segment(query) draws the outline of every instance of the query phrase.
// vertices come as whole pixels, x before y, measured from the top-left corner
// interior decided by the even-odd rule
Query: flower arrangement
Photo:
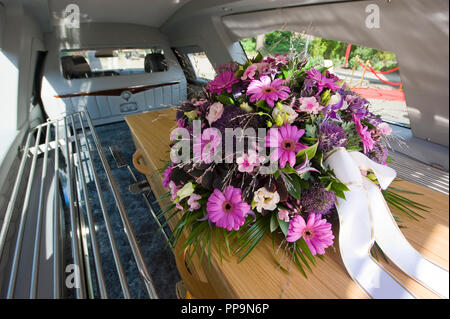
[[[185,228],[189,232],[182,249],[190,247],[190,258],[199,249],[210,258],[213,240],[222,258],[222,247],[244,259],[266,234],[272,234],[274,240],[278,237],[295,263],[305,275],[304,266],[314,262],[314,255],[324,255],[335,239],[332,225],[336,215],[335,203],[337,197],[345,198],[346,187],[323,162],[333,150],[340,148],[362,152],[375,162],[385,165],[390,160],[383,137],[390,134],[391,130],[379,117],[368,110],[369,102],[349,89],[344,81],[324,68],[315,67],[305,59],[280,55],[264,58],[259,54],[244,64],[232,63],[220,66],[221,73],[206,86],[202,96],[185,103],[177,111],[177,126],[171,135],[171,159],[164,171],[163,185],[171,191],[164,196],[170,196],[172,204],[160,212],[160,216],[167,215],[167,222],[178,215],[176,226],[172,230],[172,242],[176,243]],[[409,203],[407,199],[388,190],[383,192],[387,200],[403,208]],[[376,179],[368,171],[364,173],[376,183]],[[412,214],[405,208],[405,213]]]

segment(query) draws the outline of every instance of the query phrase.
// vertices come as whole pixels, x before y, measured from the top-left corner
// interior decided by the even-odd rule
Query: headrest
[[[65,56],[61,58],[63,66],[64,76],[66,78],[80,78],[85,77],[92,71],[87,61],[84,56],[75,55],[73,56]]]
[[[165,58],[163,54],[159,53],[150,53],[145,56],[144,66],[145,72],[149,73],[152,72],[160,72],[165,71],[169,68],[168,67],[167,63],[165,62]]]

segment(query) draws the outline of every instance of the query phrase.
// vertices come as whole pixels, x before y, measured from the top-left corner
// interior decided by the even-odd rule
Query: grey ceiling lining
[[[448,0],[393,0],[388,3],[383,0],[323,4],[279,9],[225,16],[222,21],[235,41],[279,29],[285,29],[350,43],[393,52],[397,54],[413,134],[417,137],[449,147],[449,106],[448,86],[449,82],[448,65],[449,56],[448,19]],[[367,15],[366,10],[367,4],[376,4],[380,10],[380,28],[367,28],[365,22]]]

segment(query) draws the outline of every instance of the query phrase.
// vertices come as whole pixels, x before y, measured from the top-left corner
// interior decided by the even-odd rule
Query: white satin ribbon
[[[334,171],[337,178],[351,190],[345,192],[346,200],[338,198],[336,204],[340,220],[339,243],[341,255],[345,266],[349,274],[367,295],[372,298],[395,299],[417,298],[390,273],[381,266],[369,253],[375,240],[388,258],[409,276],[437,294],[444,298],[449,298],[449,278],[448,271],[426,259],[413,248],[403,235],[397,225],[379,188],[372,182],[361,174],[360,170],[372,170],[375,174],[382,189],[386,189],[396,176],[396,172],[391,168],[374,162],[361,153],[357,152],[349,152],[343,148],[339,148],[330,153],[324,162]]]

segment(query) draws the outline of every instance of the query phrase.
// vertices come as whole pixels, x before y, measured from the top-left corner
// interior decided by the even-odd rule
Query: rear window
[[[60,54],[63,76],[67,79],[74,79],[107,76],[118,76],[157,72],[163,72],[168,70],[168,66],[166,62],[163,50],[158,48],[149,48],[145,49],[139,48],[103,48],[101,49],[61,50]]]

